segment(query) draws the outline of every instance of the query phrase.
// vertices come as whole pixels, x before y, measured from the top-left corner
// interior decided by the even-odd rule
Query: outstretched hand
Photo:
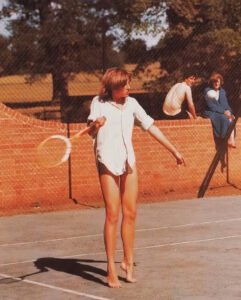
[[[178,166],[182,165],[186,166],[183,156],[178,152],[177,151],[174,155],[176,159],[176,161]]]

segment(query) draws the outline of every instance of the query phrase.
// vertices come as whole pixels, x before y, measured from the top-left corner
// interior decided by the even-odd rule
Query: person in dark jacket
[[[209,87],[205,88],[204,94],[206,106],[205,111],[205,116],[211,119],[211,124],[212,122],[215,144],[217,149],[222,142],[226,135],[228,129],[231,123],[234,119],[234,114],[233,116],[232,110],[228,102],[228,97],[227,99],[226,93],[222,86],[224,82],[222,75],[214,71],[211,76],[209,82]],[[236,148],[234,133],[234,130],[229,137],[228,144],[229,147]],[[225,164],[223,160],[223,167],[225,167]]]

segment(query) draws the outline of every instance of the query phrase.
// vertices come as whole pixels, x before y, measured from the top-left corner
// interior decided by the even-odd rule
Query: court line
[[[218,237],[206,239],[202,239],[190,241],[177,242],[171,243],[161,244],[157,245],[153,245],[142,247],[136,247],[135,250],[152,249],[156,248],[160,248],[168,246],[175,246],[188,244],[197,243],[207,242],[219,240],[222,240],[236,238],[241,238],[241,235],[229,235],[231,236]]]
[[[230,239],[237,238],[241,238],[241,234],[239,235],[232,235],[228,236],[216,237],[205,239],[194,240],[179,242],[168,243],[162,244],[152,245],[141,247],[135,247],[134,250],[139,250],[152,249],[165,247],[172,246],[176,246],[190,244],[208,242],[212,241]],[[104,255],[107,253],[103,251],[100,252],[96,252],[90,253],[92,252],[87,253],[83,253],[74,255],[65,256],[57,257],[58,258],[71,258],[76,257],[91,256]],[[32,260],[15,262],[0,264],[0,267],[4,267],[7,266],[20,264],[31,263],[36,261],[36,259]],[[122,248],[115,251],[118,252],[123,252]]]
[[[228,219],[224,219],[208,221],[197,223],[192,223],[182,224],[170,226],[155,227],[148,229],[139,229],[135,231],[137,231],[141,232],[146,231],[150,231],[166,229],[178,228],[187,227],[202,225],[214,224],[230,222],[239,221],[241,221],[241,218],[232,218]]]
[[[25,283],[39,286],[48,288],[62,292],[63,292],[80,296],[83,296],[90,299],[103,300],[111,300],[110,298],[106,298],[97,296],[91,294],[83,293],[68,289],[64,288],[58,287],[51,285],[26,279],[22,279],[18,277],[8,276],[10,275],[0,273],[0,277],[14,279],[12,280],[18,281],[25,282]]]
[[[75,236],[71,237],[61,238],[54,239],[40,240],[26,242],[12,243],[0,244],[0,247],[13,246],[18,246],[32,244],[42,243],[55,242],[67,240],[79,239],[81,238],[98,237],[104,235],[102,234],[92,234],[90,235]]]
[[[168,226],[154,227],[150,228],[136,229],[136,232],[154,231],[168,229],[183,228],[187,227],[203,225],[214,224],[230,222],[241,221],[241,218],[232,218],[228,219],[222,219],[218,220],[208,221],[197,223],[191,223]],[[102,237],[103,235],[104,234],[101,233],[97,234],[83,235],[70,237],[53,239],[41,240],[31,241],[27,242],[11,243],[0,244],[0,247],[15,246],[27,245],[34,244],[42,243],[55,242],[61,241],[78,239],[85,238]]]

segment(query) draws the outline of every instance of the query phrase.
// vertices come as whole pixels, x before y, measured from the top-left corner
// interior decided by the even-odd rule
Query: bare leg
[[[235,135],[234,130],[233,130],[228,141],[228,145],[233,148],[236,148],[235,139]]]
[[[122,211],[123,215],[121,231],[124,251],[124,256],[123,260],[121,264],[121,268],[126,272],[126,280],[131,283],[136,282],[136,280],[133,275],[134,253],[133,255],[134,242],[135,230],[136,208],[136,203],[138,191],[138,181],[136,167],[134,167],[132,174],[126,174],[122,175],[120,183],[121,191]]]
[[[116,288],[120,288],[121,286],[116,272],[115,261],[116,240],[117,238],[116,234],[117,228],[118,219],[120,208],[120,199],[119,182],[119,178],[113,175],[105,169],[104,170],[102,165],[99,169],[99,174],[101,187],[105,203],[106,215],[105,223],[104,228],[104,236],[105,246],[107,257],[107,280],[109,287]]]
[[[228,146],[234,148],[236,148],[235,139],[235,130],[233,130],[230,135],[228,142]],[[229,118],[230,123],[233,123],[231,122],[235,119],[233,118],[231,118],[230,120]]]

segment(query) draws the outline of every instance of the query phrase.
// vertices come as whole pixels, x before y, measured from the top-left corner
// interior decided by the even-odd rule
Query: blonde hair
[[[224,84],[224,80],[222,75],[221,74],[217,72],[213,72],[210,77],[209,80],[209,84],[213,85],[211,84],[219,79],[222,86]]]
[[[127,83],[131,81],[131,74],[125,70],[120,68],[109,68],[105,73],[102,79],[102,85],[99,94],[100,99],[104,101],[108,101],[111,100],[112,95],[112,91],[124,87]]]

